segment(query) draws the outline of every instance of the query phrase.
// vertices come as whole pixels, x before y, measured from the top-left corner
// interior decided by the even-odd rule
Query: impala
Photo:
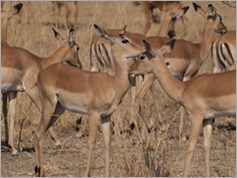
[[[207,57],[211,48],[212,41],[214,40],[216,34],[215,32],[222,34],[226,32],[226,28],[222,22],[221,16],[217,13],[215,8],[211,5],[208,6],[207,11],[203,10],[201,7],[194,3],[194,7],[197,12],[206,17],[203,35],[200,43],[196,44],[185,40],[176,40],[176,44],[172,52],[165,56],[165,60],[168,68],[173,75],[181,80],[186,81],[195,76],[199,69],[201,65]],[[91,58],[90,58],[92,66],[91,69],[99,68],[99,70],[105,71],[103,65],[107,66],[109,64],[113,62],[113,57],[110,53],[110,44],[104,38],[103,41],[100,37],[96,36],[92,42],[91,47]],[[142,99],[152,85],[154,78],[152,74],[146,76],[144,81],[136,93],[136,101],[134,96],[132,96],[132,106],[130,111],[131,115],[130,119],[130,123],[135,123],[135,127],[137,124],[135,118],[136,114],[135,113],[138,109]],[[157,48],[161,47],[164,43],[169,41],[169,38],[154,36],[145,38],[141,35],[137,34],[132,34],[131,37],[132,39],[136,39],[139,44],[144,38],[151,44],[153,48]],[[182,136],[184,113],[185,113],[184,109],[181,109],[180,121],[179,130],[179,140]],[[111,34],[115,36],[119,36],[114,29]],[[113,64],[112,69],[108,69],[111,74],[113,70]],[[95,64],[101,64],[98,68]],[[134,95],[134,92],[131,94]],[[185,13],[185,11],[182,12]]]
[[[101,71],[106,72],[112,75],[115,67],[117,67],[113,65],[113,57],[111,54],[110,50],[111,46],[109,41],[97,35],[93,39],[90,48],[90,62],[91,66],[90,70],[93,71]],[[172,36],[172,34],[175,34],[174,27],[176,20],[183,16],[187,11],[189,8],[188,6],[186,7],[181,8],[181,5],[180,8],[175,11],[172,11],[172,16],[171,14],[167,15],[168,12],[164,12],[162,16],[162,20],[161,25],[157,34],[165,36],[168,34]],[[142,44],[142,39],[146,37],[145,36],[141,34],[128,32],[126,34],[129,38],[134,39],[140,43]],[[160,7],[166,7],[166,6],[171,8],[172,4],[176,6],[177,7],[179,7],[179,2],[161,2],[163,3],[157,2],[152,2],[155,3],[160,4]],[[116,36],[118,36],[120,30],[108,30],[111,35]],[[132,105],[133,107],[135,100],[136,89],[132,89]],[[134,111],[132,106],[131,108],[130,114],[131,112],[132,114],[131,118],[134,118]],[[145,5],[147,3],[145,2],[141,2]],[[172,28],[170,30],[168,26]],[[135,119],[130,119],[133,121]]]
[[[7,42],[7,36],[8,26],[8,22],[11,18],[19,13],[23,5],[24,4],[20,3],[15,5],[9,9],[5,11],[1,10],[1,46],[9,46]],[[7,93],[2,93],[2,109],[4,118],[5,134],[5,141],[8,145],[9,139],[8,127],[7,118]],[[3,2],[1,2],[1,6],[3,7]]]
[[[215,73],[227,70],[231,70],[236,69],[236,31],[234,30],[232,31],[228,31],[227,33],[222,36],[221,36],[214,41],[212,45],[212,54],[213,68],[213,72]]]
[[[97,125],[101,120],[103,134],[105,142],[106,161],[105,168],[105,174],[108,178],[110,174],[110,144],[111,140],[110,135],[110,119],[113,112],[115,112],[121,102],[123,97],[129,88],[128,73],[128,67],[135,61],[130,58],[139,54],[144,50],[143,46],[138,45],[133,41],[127,37],[125,31],[121,31],[120,36],[116,37],[112,37],[102,28],[95,25],[94,26],[97,32],[103,37],[110,41],[111,45],[111,52],[114,58],[114,62],[116,66],[113,76],[100,72],[92,72],[79,70],[63,64],[59,64],[53,65],[41,71],[38,77],[38,83],[42,104],[42,118],[35,132],[36,147],[37,165],[35,168],[36,176],[43,176],[43,169],[42,156],[43,138],[44,134],[55,122],[64,111],[66,109],[71,111],[89,115],[89,147],[88,158],[85,175],[90,176],[91,165],[93,154],[95,149]]]
[[[172,75],[168,69],[165,60],[164,55],[170,52],[175,42],[174,40],[159,48],[161,49],[152,50],[149,44],[145,40],[144,43],[147,51],[130,67],[130,78],[143,74],[153,73],[168,96],[185,108],[191,120],[191,125],[189,142],[188,147],[187,158],[183,175],[187,178],[191,160],[201,127],[203,127],[204,141],[206,176],[210,176],[210,162],[209,164],[211,146],[210,142],[212,133],[213,122],[213,118],[220,116],[236,116],[236,70],[217,74],[207,74],[201,75],[184,82],[180,81],[174,77]]]
[[[27,94],[40,111],[41,109],[41,104],[38,96],[36,92],[37,85],[36,87],[38,73],[43,69],[50,65],[57,63],[62,63],[68,61],[76,66],[81,67],[80,60],[79,62],[78,55],[79,48],[75,41],[75,34],[74,30],[70,30],[69,39],[65,41],[54,29],[55,37],[62,42],[60,47],[51,55],[49,57],[43,58],[37,56],[22,48],[6,46],[2,44],[1,53],[1,91],[4,95],[6,93],[9,97],[10,116],[9,137],[9,145],[12,150],[12,155],[17,154],[17,149],[15,148],[13,139],[14,127],[15,110],[17,92],[26,92]],[[56,144],[60,144],[56,135],[51,128],[50,131],[51,135]],[[7,101],[5,96],[3,103],[4,109],[7,109]],[[4,118],[7,119],[7,110],[3,110]],[[7,130],[7,125],[5,125],[5,126]]]
[[[113,73],[113,66],[111,66],[112,61],[113,57],[111,56],[110,49],[110,45],[109,41],[103,38],[98,35],[95,35],[93,39],[90,48],[90,57],[91,71],[105,71],[111,73]],[[169,34],[173,34],[175,33],[174,28],[174,24],[177,18],[181,17],[182,16],[186,13],[189,8],[188,6],[183,8],[182,8],[177,12],[172,14],[172,19],[167,19],[163,20],[165,25],[166,23],[171,24],[172,29],[168,29],[163,26],[159,29],[159,34],[165,36],[167,35],[165,33]],[[129,32],[126,32],[126,34],[129,38],[137,40],[141,39],[140,40],[142,43],[142,39],[146,37],[145,36],[141,34]],[[107,32],[114,36],[118,36],[120,31],[121,30],[112,29]],[[175,4],[179,2],[174,3]],[[161,2],[156,2],[159,3]]]
[[[74,24],[72,25],[70,25],[69,20],[70,14],[71,16],[71,11],[69,2],[56,1],[52,1],[53,5],[53,12],[57,11],[57,13],[55,13],[56,24],[58,28],[59,26],[59,18],[63,7],[65,8],[66,12],[65,19],[67,27],[67,28],[71,28],[72,27],[77,28],[78,26],[78,1],[74,1],[72,2],[74,6]]]
[[[172,37],[175,35],[174,31],[169,31],[169,27],[170,25],[174,25],[174,21],[180,19],[181,17],[183,21],[183,15],[185,14],[189,7],[182,7],[182,3],[178,1],[141,1],[139,3],[145,16],[146,20],[146,22],[143,35],[144,33],[146,36],[151,27],[152,21],[158,23],[160,23],[159,29],[157,33],[157,36],[165,36],[170,35],[168,36]]]
[[[116,67],[117,66],[114,66],[112,53],[111,52],[111,42],[106,39],[98,35],[95,35],[92,40],[92,42],[90,48],[90,71],[95,71],[106,72],[112,76]],[[126,37],[127,37],[132,40],[137,42],[138,43],[142,44],[142,40],[144,37],[144,35],[136,33],[131,33],[133,32],[126,31]],[[107,33],[111,35],[111,36],[118,37],[120,36],[121,29],[109,29],[108,28]],[[126,26],[122,29],[125,30],[126,30]]]
[[[223,34],[226,33],[226,28],[222,22],[222,18],[216,11],[215,7],[209,4],[206,11],[199,6],[197,4],[193,3],[195,11],[206,17],[204,27],[204,31],[200,43],[196,44],[185,40],[176,40],[176,44],[172,52],[164,56],[164,59],[167,66],[172,75],[181,80],[187,81],[196,75],[199,69],[202,64],[206,59],[211,49],[211,45],[213,40],[214,40],[217,33]],[[150,88],[154,80],[154,75],[150,74],[146,76],[144,81],[139,89],[141,89],[137,93],[137,99],[135,103],[135,108],[138,108],[142,99],[147,92]],[[154,48],[160,48],[164,43],[170,41],[166,37],[166,39],[158,37],[148,37],[144,39]],[[185,111],[182,107],[181,109],[180,121],[179,130],[179,140],[182,137],[183,123]],[[131,118],[133,122],[137,122],[133,118],[135,114],[133,113]],[[136,109],[133,109],[132,112],[136,111]]]

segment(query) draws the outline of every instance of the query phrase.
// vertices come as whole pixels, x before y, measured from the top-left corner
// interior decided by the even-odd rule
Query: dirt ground
[[[186,115],[184,132],[188,140],[179,142],[177,138],[179,121],[179,105],[173,102],[159,87],[158,81],[152,87],[158,92],[152,93],[147,93],[142,104],[138,119],[141,125],[137,133],[134,129],[131,134],[125,133],[123,134],[119,133],[127,127],[129,118],[129,108],[131,104],[131,94],[129,90],[118,109],[113,115],[112,119],[115,124],[114,132],[111,143],[111,176],[115,177],[119,176],[128,177],[145,177],[149,176],[160,177],[171,176],[176,177],[182,175],[184,164],[186,157],[186,147],[188,142],[189,124],[189,119]],[[61,147],[56,149],[47,132],[44,142],[43,158],[45,174],[50,177],[78,177],[83,176],[86,168],[88,149],[88,127],[85,121],[80,127],[83,133],[83,137],[78,137],[78,133],[76,127],[76,121],[80,117],[87,121],[88,117],[66,111],[54,127],[61,140]],[[107,28],[123,28],[124,25],[128,25],[128,30],[134,32],[142,33],[145,19],[140,7],[134,7],[131,2],[79,2],[79,26],[76,30],[77,34],[77,42],[81,48],[80,57],[84,68],[88,70],[89,62],[89,46],[94,32],[93,25],[95,23]],[[16,146],[19,150],[18,156],[12,156],[8,149],[4,144],[5,133],[3,120],[1,127],[1,177],[30,177],[34,176],[34,168],[36,164],[34,149],[34,141],[32,137],[32,132],[38,124],[40,118],[40,114],[25,93],[18,94],[17,113],[14,136]],[[10,45],[24,48],[39,56],[47,56],[58,47],[50,26],[55,22],[53,17],[52,6],[52,2],[31,2],[31,6],[23,5],[21,22],[19,17],[14,17],[9,24],[8,40]],[[211,146],[210,167],[212,177],[236,177],[236,124],[234,118],[220,118],[215,121]],[[191,2],[184,2],[184,6],[189,4],[190,8],[186,15],[185,26],[187,33],[183,33],[184,28],[182,24],[176,24],[177,38],[183,38],[197,43],[200,41],[203,29],[203,19],[200,15],[196,15],[193,9]],[[205,176],[205,164],[203,144],[203,136],[201,131],[191,164],[189,175],[195,177],[200,177]],[[99,125],[97,133],[97,143],[94,156],[92,168],[92,176],[104,176],[105,148],[100,126]],[[227,6],[220,2],[212,2],[219,14],[223,16],[223,21],[229,30],[235,30],[236,26],[236,9]],[[211,59],[209,55],[207,60],[201,68],[199,73],[209,72],[211,69]],[[157,31],[158,25],[154,24],[148,35],[154,35]],[[206,9],[209,2],[196,2]],[[66,29],[58,29],[64,36],[68,33]],[[63,18],[65,11],[64,9],[60,18],[63,26],[64,23]],[[149,123],[153,123],[151,131],[146,128],[150,128]],[[158,117],[159,112],[165,121]]]

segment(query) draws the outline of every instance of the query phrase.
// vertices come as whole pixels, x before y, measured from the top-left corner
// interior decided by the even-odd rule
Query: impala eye
[[[145,59],[145,55],[141,55],[139,58],[140,60],[144,60]]]
[[[122,43],[124,43],[125,44],[131,42],[127,39],[122,39]]]

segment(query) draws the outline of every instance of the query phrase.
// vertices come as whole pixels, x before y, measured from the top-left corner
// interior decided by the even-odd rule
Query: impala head
[[[130,38],[126,36],[126,25],[125,28],[121,30],[118,36],[113,36],[111,35],[104,29],[95,24],[94,25],[94,26],[99,35],[104,38],[110,41],[111,47],[111,48],[113,51],[113,53],[115,53],[121,57],[126,61],[137,56],[142,52],[144,51],[144,49],[142,45],[137,42],[134,41]]]
[[[157,20],[161,22],[159,29],[158,36],[167,36],[167,35],[171,38],[175,36],[174,25],[175,22],[183,17],[184,14],[188,11],[189,7],[190,6],[182,7],[182,6],[180,2],[175,2],[177,3],[171,2],[166,2],[166,3],[162,9],[162,11],[158,8],[154,8],[152,14],[153,12],[153,19],[159,19],[161,20]]]
[[[7,33],[7,24],[10,19],[14,16],[19,13],[23,5],[22,3],[19,3],[4,11],[1,8],[1,29],[2,41],[6,40],[5,41],[6,42],[7,42],[6,39]]]
[[[175,43],[175,40],[172,40],[165,44],[159,49],[158,49],[155,51],[152,50],[149,43],[147,43],[144,39],[143,41],[146,51],[140,54],[139,58],[129,69],[129,79],[130,83],[132,86],[136,85],[135,80],[135,78],[136,76],[150,73],[153,73],[156,67],[159,67],[156,61],[163,60],[164,57],[163,56],[168,53],[171,52],[173,47]]]
[[[225,34],[227,32],[227,28],[226,27],[223,23],[222,21],[222,17],[218,14],[214,6],[210,4],[208,6],[206,11],[201,8],[200,6],[195,3],[193,3],[193,4],[195,11],[202,15],[205,19],[206,17],[207,23],[212,23],[213,25],[213,29],[216,33]]]
[[[68,49],[68,51],[64,59],[65,62],[69,64],[78,68],[82,68],[82,66],[79,57],[79,52],[80,48],[79,47],[75,41],[76,36],[75,33],[74,29],[70,29],[69,31],[68,40],[64,40],[58,32],[53,28],[52,28],[54,32],[55,37],[57,38],[61,45],[61,46],[66,45],[67,45]]]

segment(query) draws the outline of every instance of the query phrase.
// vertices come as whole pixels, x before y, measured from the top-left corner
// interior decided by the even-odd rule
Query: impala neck
[[[199,45],[200,57],[202,62],[205,61],[208,56],[211,49],[211,46],[214,39],[215,33],[213,29],[214,22],[210,20],[206,20],[204,26],[204,30],[201,41]]]
[[[179,103],[180,103],[182,96],[183,91],[185,86],[185,83],[179,80],[172,76],[172,75],[169,70],[166,66],[163,59],[158,59],[160,60],[156,60],[156,64],[152,65],[154,66],[158,66],[159,67],[154,67],[153,72],[156,77],[158,80],[160,84],[163,89],[168,95],[170,97],[175,101]]]
[[[112,54],[113,54],[114,64],[114,72],[113,81],[120,86],[120,88],[116,88],[116,90],[120,91],[125,94],[127,90],[128,90],[130,85],[128,79],[128,65],[126,61],[124,61],[123,57],[117,53],[115,49]]]
[[[40,60],[41,65],[43,69],[53,64],[59,63],[63,63],[67,54],[67,53],[69,49],[69,47],[66,41],[65,43],[64,43],[52,54],[48,57],[44,59]]]
[[[1,30],[1,42],[7,43],[7,30],[8,32],[7,26],[9,26],[5,23],[0,24],[2,25]]]

